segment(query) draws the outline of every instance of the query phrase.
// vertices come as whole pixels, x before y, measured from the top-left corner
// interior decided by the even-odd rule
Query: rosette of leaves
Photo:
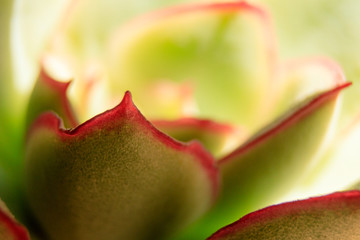
[[[69,62],[75,93],[69,101],[67,93],[70,83],[58,81],[59,73],[48,58],[43,58],[37,81],[29,98],[24,122],[26,133],[23,154],[24,159],[13,177],[8,177],[9,183],[23,200],[11,203],[10,193],[3,190],[5,200],[28,230],[17,222],[5,205],[1,203],[0,220],[0,238],[6,239],[54,239],[206,239],[322,239],[357,238],[360,234],[356,227],[359,220],[360,192],[355,190],[276,205],[286,193],[304,184],[323,162],[321,157],[329,148],[341,104],[341,91],[351,84],[345,80],[340,67],[329,59],[317,57],[281,62],[277,56],[276,43],[269,14],[261,8],[244,2],[229,2],[178,6],[148,14],[118,28],[102,28],[95,24],[91,30],[83,28],[93,22],[87,18],[84,3],[72,7],[44,50],[46,54]],[[98,103],[111,109],[91,117],[87,117],[98,110]],[[107,92],[98,101],[97,95],[105,88]],[[119,94],[125,92],[122,101],[117,104]],[[18,176],[22,184],[15,181]]]

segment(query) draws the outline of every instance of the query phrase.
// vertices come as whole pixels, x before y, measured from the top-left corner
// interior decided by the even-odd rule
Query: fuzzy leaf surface
[[[360,231],[358,227],[360,220],[360,191],[351,191],[349,192],[341,192],[319,197],[272,206],[266,208],[252,213],[245,216],[236,222],[220,230],[207,240],[232,240],[265,239],[274,240],[297,239],[301,240],[310,239],[318,240],[325,239],[331,240],[340,239],[360,239]]]
[[[200,216],[208,209],[216,197],[218,178],[213,158],[196,142],[184,145],[174,140],[155,129],[140,113],[132,102],[130,93],[126,93],[122,103],[115,108],[93,118],[72,130],[59,129],[60,120],[51,113],[46,113],[38,118],[29,131],[26,149],[26,174],[27,194],[32,210],[51,239],[161,239],[174,233]]]

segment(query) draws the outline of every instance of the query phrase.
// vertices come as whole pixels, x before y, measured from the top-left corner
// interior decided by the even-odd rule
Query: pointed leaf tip
[[[55,90],[64,95],[66,95],[67,90],[70,85],[72,81],[71,80],[66,82],[57,81],[48,74],[46,70],[45,70],[43,66],[40,70],[39,77],[40,81],[42,81],[53,88]]]
[[[122,102],[123,103],[126,105],[134,105],[132,98],[132,95],[130,91],[129,90],[125,92]]]
[[[210,223],[206,227],[214,231],[220,227],[234,221],[234,212],[238,217],[265,206],[269,205],[294,186],[304,175],[315,159],[316,155],[323,144],[334,117],[334,112],[337,105],[337,94],[352,83],[345,83],[304,101],[291,111],[262,130],[247,142],[218,162],[222,178],[222,193],[214,209],[208,214],[207,218]]]
[[[199,143],[181,144],[158,130],[145,119],[132,102],[130,93],[126,92],[123,99],[119,105],[91,119],[71,130],[59,129],[59,120],[52,114],[45,114],[39,118],[28,139],[26,147],[26,174],[27,194],[34,213],[49,235],[54,239],[97,239],[101,238],[112,239],[152,239],[170,235],[199,217],[211,206],[218,190],[218,174],[214,159]]]
[[[279,77],[280,86],[278,91],[275,96],[276,100],[275,108],[272,114],[274,116],[280,115],[288,109],[293,107],[295,104],[303,99],[309,98],[315,95],[346,83],[346,79],[340,66],[332,60],[325,57],[313,56],[315,57],[309,57],[291,60],[285,63],[280,70]]]
[[[67,97],[67,91],[72,81],[64,82],[57,81],[48,74],[46,70],[42,67],[40,71],[38,79],[35,85],[31,95],[29,101],[27,109],[27,118],[26,122],[28,128],[36,118],[41,114],[48,111],[53,111],[61,117],[64,121],[64,125],[67,127],[74,127],[78,125],[77,119],[75,115],[70,102]]]
[[[260,134],[255,138],[251,140],[247,143],[237,149],[233,152],[223,158],[219,162],[221,165],[229,161],[235,157],[235,155],[243,154],[260,143],[267,140],[272,136],[286,129],[310,114],[315,110],[331,99],[337,96],[340,91],[352,85],[352,82],[346,82],[341,84],[340,84],[334,88],[319,95],[315,97],[310,101],[306,104],[298,109],[294,113],[287,117],[271,128],[268,129],[268,131],[264,131],[263,134]]]

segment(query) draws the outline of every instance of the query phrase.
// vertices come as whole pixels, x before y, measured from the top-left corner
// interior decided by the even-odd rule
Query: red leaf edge
[[[322,65],[330,70],[334,76],[333,78],[336,85],[339,85],[345,82],[345,75],[342,69],[338,63],[331,59],[326,57],[320,56],[314,56],[312,57],[308,57],[292,60],[289,61],[284,64],[285,65],[285,69],[290,70],[297,68],[302,65],[311,65],[318,64]]]
[[[182,127],[194,127],[201,130],[206,132],[210,132],[222,134],[230,134],[237,130],[237,129],[229,124],[220,123],[213,121],[209,119],[201,119],[189,117],[184,117],[186,118],[182,118],[175,120],[157,120],[151,121],[154,126],[159,128],[164,127],[169,127],[173,128]]]
[[[273,72],[276,68],[277,58],[277,45],[275,40],[275,36],[274,32],[273,25],[270,15],[264,8],[248,3],[245,1],[232,1],[230,2],[202,3],[196,3],[179,5],[171,7],[158,10],[134,19],[122,28],[120,29],[120,33],[124,32],[126,33],[130,32],[139,25],[146,25],[154,21],[160,21],[165,18],[183,14],[205,11],[237,12],[243,11],[252,14],[260,19],[267,41],[267,49],[268,61],[270,65],[270,68]]]
[[[23,226],[19,224],[7,214],[2,210],[0,208],[0,222],[2,222],[7,228],[10,231],[14,238],[14,240],[31,240],[27,231]]]
[[[214,240],[219,239],[235,232],[238,230],[257,223],[261,222],[265,220],[271,220],[280,217],[285,216],[289,214],[289,212],[294,213],[301,213],[305,209],[313,204],[317,204],[321,206],[326,209],[327,205],[326,203],[335,201],[341,203],[345,201],[354,200],[358,201],[360,208],[360,191],[354,190],[355,191],[340,192],[336,192],[328,195],[317,197],[310,198],[303,200],[299,200],[280,204],[267,207],[257,211],[251,213],[246,215],[235,222],[224,227],[219,230],[207,239],[210,240]]]
[[[70,103],[67,97],[67,90],[69,86],[71,83],[71,81],[65,82],[61,82],[54,79],[46,72],[44,68],[42,68],[40,72],[40,79],[48,86],[54,90],[59,94],[62,107],[64,112],[69,120],[72,127],[74,127],[78,125],[78,121],[77,121],[74,113]]]
[[[176,15],[185,14],[190,12],[205,11],[222,11],[226,12],[241,11],[247,11],[252,13],[256,15],[264,20],[269,21],[270,19],[269,14],[263,9],[254,5],[250,4],[245,1],[232,1],[234,2],[202,3],[184,4],[158,10],[147,14],[130,22],[134,24],[139,23],[142,21],[147,22],[150,20],[161,20],[165,17],[170,17]]]
[[[350,86],[353,83],[349,82],[346,82],[332,89],[321,94],[314,98],[307,104],[295,112],[275,126],[254,139],[249,141],[218,161],[219,165],[221,165],[233,159],[237,156],[243,154],[262,142],[270,138],[274,135],[284,130],[310,114],[316,109],[324,104],[328,101],[338,96],[339,92],[345,88]]]
[[[39,116],[29,130],[29,137],[37,128],[41,128],[45,127],[57,133],[60,138],[65,141],[73,137],[85,137],[95,130],[103,127],[104,126],[110,126],[109,131],[116,126],[111,126],[112,121],[119,118],[130,118],[146,128],[161,142],[165,145],[177,151],[185,152],[195,157],[195,158],[200,164],[208,175],[212,188],[212,195],[214,202],[217,197],[219,192],[219,176],[218,169],[213,156],[197,141],[192,141],[189,143],[182,143],[176,140],[156,129],[140,112],[134,104],[132,100],[131,94],[128,90],[124,96],[122,101],[117,106],[90,119],[73,129],[66,130],[61,128],[61,119],[51,112],[47,112]]]

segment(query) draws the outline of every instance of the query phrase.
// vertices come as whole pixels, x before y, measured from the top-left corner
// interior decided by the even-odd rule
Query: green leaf
[[[331,125],[337,101],[337,96],[341,90],[350,85],[346,83],[310,99],[305,101],[297,106],[296,110],[280,119],[258,134],[219,162],[223,177],[223,202],[219,202],[222,208],[226,208],[229,213],[236,211],[242,214],[264,206],[275,200],[298,182],[314,161],[314,158],[323,144]]]
[[[66,92],[70,82],[59,82],[55,80],[43,69],[40,72],[38,79],[29,100],[27,112],[27,117],[26,122],[27,128],[31,125],[34,120],[42,113],[48,111],[53,111],[55,112],[64,119],[64,123],[66,127],[74,127],[77,125],[77,121],[67,97]]]
[[[273,95],[277,100],[275,106],[275,116],[284,112],[298,102],[320,92],[325,91],[344,82],[345,77],[341,67],[330,59],[323,57],[310,57],[306,58],[301,58],[285,62],[282,66],[277,80],[280,82],[281,89]]]
[[[274,239],[278,240],[293,239],[316,239],[320,240],[325,239],[358,239],[360,235],[358,224],[360,220],[360,191],[351,191],[349,192],[339,192],[324,196],[272,206],[266,208],[247,215],[234,223],[223,228],[207,239],[210,240],[235,240],[258,239]]]
[[[99,0],[85,1],[77,2],[79,1],[70,0],[68,6],[66,13],[63,15],[62,22],[56,32],[56,37],[49,48],[49,51],[54,51],[60,55],[70,55],[75,64],[80,64],[79,66],[83,67],[91,61],[96,61],[102,59],[110,38],[115,30],[125,22],[134,17],[155,9],[173,4],[177,2],[184,2],[184,0],[154,0],[142,3],[124,0],[110,1],[103,1]]]
[[[14,1],[9,0],[1,1],[0,16],[0,30],[1,34],[0,43],[0,127],[0,195],[3,200],[8,202],[8,206],[18,218],[21,214],[21,205],[22,201],[19,196],[20,194],[22,157],[23,137],[23,113],[24,97],[16,91],[14,80],[13,54],[12,49],[14,41],[12,34],[12,28],[13,20],[12,16],[15,6]]]
[[[238,129],[232,126],[227,124],[219,123],[206,119],[187,118],[183,118],[174,121],[160,120],[151,121],[153,125],[163,132],[176,139],[180,141],[187,142],[193,140],[197,140],[201,142],[207,150],[209,150],[216,156],[223,154],[226,146],[228,142],[235,139],[238,141],[244,139],[245,133]]]
[[[306,100],[296,106],[292,111],[287,113],[254,136],[241,146],[225,157],[218,161],[219,167],[222,174],[223,191],[216,206],[202,221],[186,234],[202,229],[202,234],[209,234],[219,228],[236,220],[235,218],[275,202],[301,180],[312,165],[326,138],[327,134],[330,129],[338,99],[338,95],[341,90],[350,85],[348,82]]]
[[[260,120],[270,101],[266,101],[269,87],[274,84],[271,80],[273,68],[276,63],[276,58],[274,52],[274,42],[267,14],[263,10],[243,2],[198,4],[177,7],[159,11],[134,21],[127,26],[121,29],[113,40],[109,65],[110,71],[111,90],[118,91],[129,89],[135,93],[135,100],[148,117],[163,119],[171,119],[178,118],[186,114],[185,106],[178,105],[175,99],[171,115],[162,107],[173,100],[173,94],[158,94],[157,89],[162,87],[164,83],[171,81],[175,87],[180,89],[184,84],[191,86],[192,100],[196,114],[202,118],[207,118],[222,122],[228,122],[254,128]]]
[[[30,240],[29,236],[26,229],[23,226],[16,222],[16,221],[3,202],[0,199],[0,239],[5,240]]]
[[[51,4],[55,3],[55,9],[59,9],[64,10],[63,6],[67,7],[63,12],[62,17],[57,25],[52,27],[52,33],[50,41],[41,45],[43,51],[45,50],[46,56],[50,56],[66,65],[68,72],[77,80],[72,83],[71,99],[76,109],[82,109],[77,112],[79,119],[87,119],[96,114],[100,113],[104,107],[109,108],[114,105],[114,99],[128,89],[117,91],[115,97],[109,95],[107,89],[103,91],[97,88],[106,88],[104,79],[107,79],[108,71],[106,73],[109,43],[117,29],[122,26],[131,19],[148,11],[167,6],[175,3],[191,1],[192,0],[153,0],[149,1],[107,0],[96,0],[86,1],[66,0],[56,1],[51,1]],[[37,22],[40,17],[45,16],[41,21],[55,18],[52,16],[46,16],[48,9],[50,9],[50,14],[55,15],[60,11],[54,13],[52,10],[54,6],[47,6],[48,2],[41,0],[24,0],[23,8],[32,9],[32,3],[37,4],[43,2],[44,7],[38,7],[37,11],[30,11],[30,15],[38,13],[30,19],[20,15],[26,20],[31,23]],[[26,28],[24,32],[24,36],[30,35],[26,29],[34,30],[32,24],[25,24]],[[104,94],[100,98],[93,101],[89,101],[84,104],[84,97],[90,99],[98,98],[100,93]],[[90,85],[96,90],[94,94],[87,91]],[[21,48],[28,44],[21,39],[22,45],[17,48]],[[42,26],[44,24],[38,24],[36,30]],[[32,43],[29,48],[34,48]],[[60,70],[54,73],[62,73]],[[32,41],[36,36],[29,39]],[[28,37],[24,37],[27,41]]]
[[[307,194],[324,194],[339,190],[346,190],[352,185],[360,179],[359,172],[357,171],[360,167],[359,157],[360,155],[359,143],[360,139],[360,111],[350,124],[339,129],[332,141],[328,144],[326,153],[321,156],[320,161],[309,175],[304,181],[301,190]]]
[[[277,34],[279,41],[279,51],[281,56],[287,58],[296,58],[300,56],[319,55],[329,56],[339,62],[345,72],[347,78],[356,83],[351,89],[344,94],[344,107],[341,114],[341,120],[346,121],[351,120],[358,111],[358,98],[360,91],[360,86],[357,84],[359,80],[360,67],[359,63],[360,59],[360,48],[358,43],[360,38],[360,18],[358,13],[360,8],[360,2],[356,0],[345,0],[341,1],[333,0],[306,1],[300,0],[291,1],[265,0],[259,0],[256,2],[262,2],[270,10],[273,17]]]
[[[29,132],[26,147],[26,181],[27,195],[33,212],[51,239],[109,239],[161,239],[174,233],[199,217],[211,206],[217,196],[218,174],[213,158],[196,142],[185,145],[175,141],[157,130],[144,118],[133,104],[130,93],[126,93],[122,102],[117,107],[91,119],[71,131],[59,128],[60,120],[51,113],[46,113],[36,120]]]
[[[13,77],[12,73],[11,54],[11,50],[10,46],[11,46],[10,32],[11,14],[13,7],[13,1],[7,0],[2,3],[2,6],[0,12],[0,30],[2,34],[0,41],[0,49],[2,53],[0,60],[0,117],[0,121],[4,121],[4,115],[10,111],[11,107],[11,99],[13,91],[14,91],[12,83]]]

